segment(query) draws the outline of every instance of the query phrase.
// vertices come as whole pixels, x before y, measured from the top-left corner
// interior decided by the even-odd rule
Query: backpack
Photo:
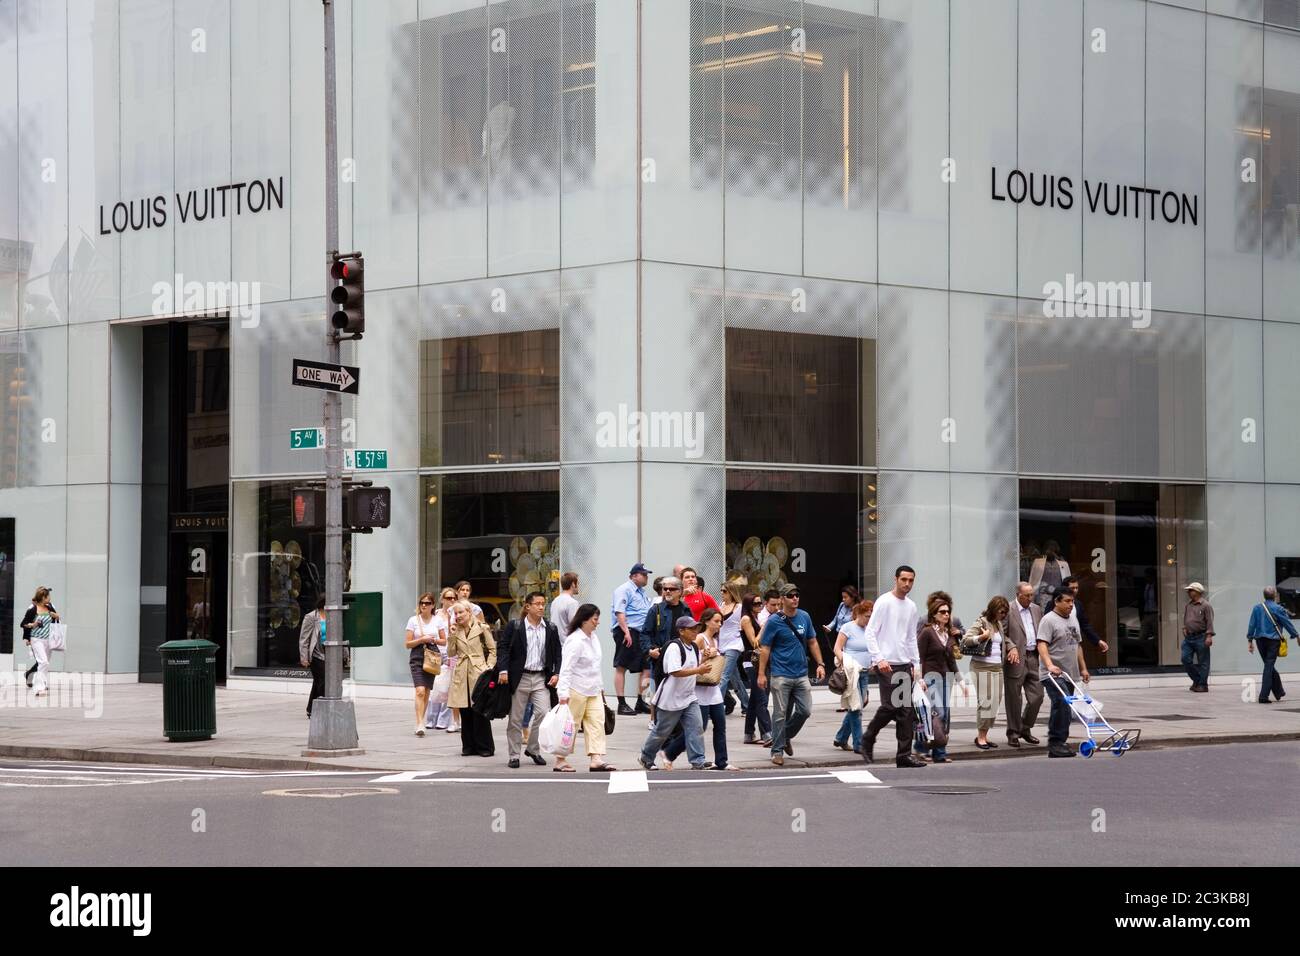
[[[654,673],[656,685],[656,699],[665,682],[666,676],[663,665],[668,649],[674,644],[680,645],[684,667],[687,653],[685,642],[678,637],[673,637],[660,648],[661,652],[660,657],[654,661]]]

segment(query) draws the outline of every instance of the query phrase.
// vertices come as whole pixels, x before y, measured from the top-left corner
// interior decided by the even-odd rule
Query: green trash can
[[[200,639],[168,641],[158,647],[162,658],[163,680],[164,734],[170,741],[193,741],[211,739],[216,731],[215,699],[216,681],[216,655],[219,648],[215,643]]]

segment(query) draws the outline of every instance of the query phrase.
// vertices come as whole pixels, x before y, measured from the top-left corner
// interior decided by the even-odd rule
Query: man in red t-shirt
[[[704,591],[702,582],[693,568],[684,567],[681,575],[684,589],[684,601],[690,610],[692,616],[698,620],[705,608],[720,609],[715,599]]]

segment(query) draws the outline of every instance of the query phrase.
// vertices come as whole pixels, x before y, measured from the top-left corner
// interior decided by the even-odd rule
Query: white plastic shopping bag
[[[544,718],[539,729],[539,744],[542,750],[557,756],[567,756],[573,752],[576,734],[576,729],[570,708],[567,704],[560,704],[550,710]]]
[[[453,670],[444,662],[441,672],[435,677],[430,695],[430,704],[440,706],[448,701]]]
[[[49,625],[48,632],[48,649],[51,651],[66,651],[66,625],[58,622],[54,622]]]

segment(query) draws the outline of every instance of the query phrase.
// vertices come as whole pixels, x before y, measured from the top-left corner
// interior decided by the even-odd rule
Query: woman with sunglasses
[[[440,682],[436,679],[429,700],[429,708],[426,712],[425,725],[427,729],[443,730],[448,733],[457,734],[461,728],[459,711],[448,706],[448,692],[442,688],[449,688],[450,674],[457,662],[455,658],[448,656],[446,639],[449,634],[451,626],[451,609],[457,599],[457,593],[453,588],[447,587],[442,589],[439,596],[440,606],[434,614],[435,625],[444,638],[441,647],[443,658],[443,669],[449,675]]]
[[[766,689],[758,686],[757,678],[758,674],[757,657],[761,627],[758,616],[764,607],[764,600],[752,591],[743,595],[741,602],[743,616],[740,621],[741,631],[745,644],[745,654],[742,658],[742,664],[747,658],[751,665],[748,669],[749,704],[745,714],[744,743],[770,747],[772,726],[768,705],[768,693]],[[759,734],[758,740],[755,736],[756,724]]]
[[[988,733],[994,722],[1001,703],[1003,688],[1002,644],[1002,628],[1010,610],[1006,597],[997,594],[990,601],[986,610],[965,633],[962,647],[979,646],[987,642],[987,653],[980,656],[971,655],[971,671],[976,683],[978,709],[976,747],[982,750],[994,749],[999,745],[988,740]]]
[[[440,632],[435,622],[433,609],[434,599],[432,593],[426,592],[419,597],[417,612],[406,622],[405,645],[410,651],[409,664],[415,691],[416,720],[414,734],[419,737],[425,736],[427,712],[430,692],[435,677],[424,670],[425,649],[431,647],[436,653],[446,642],[445,632]]]
[[[946,749],[950,725],[949,699],[958,671],[955,655],[956,642],[960,639],[960,631],[952,625],[951,603],[933,594],[927,605],[927,622],[918,638],[918,648],[921,664],[921,672],[926,685],[930,703],[935,741],[933,748],[919,741],[914,748],[921,757],[931,757],[934,763],[951,762]]]

